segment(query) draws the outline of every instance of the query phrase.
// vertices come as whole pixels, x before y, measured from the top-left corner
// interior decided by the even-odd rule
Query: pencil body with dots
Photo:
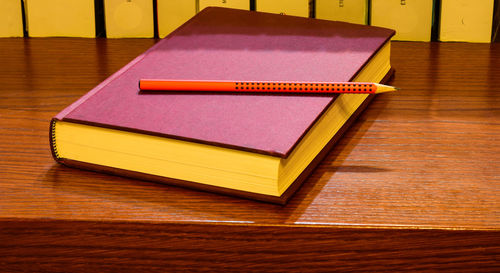
[[[155,91],[166,91],[187,92],[191,91],[196,92],[239,92],[243,93],[247,92],[256,93],[295,93],[328,94],[345,93],[368,94],[374,94],[386,92],[396,91],[397,88],[376,83],[364,82],[301,82],[279,81],[215,81],[193,80],[173,80],[151,79],[140,79],[139,84],[140,90]]]

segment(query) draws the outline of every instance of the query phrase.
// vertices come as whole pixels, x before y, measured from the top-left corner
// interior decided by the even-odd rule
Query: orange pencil
[[[302,94],[306,93],[317,94],[353,93],[362,94],[374,94],[399,90],[397,88],[376,83],[358,82],[305,82],[271,81],[222,81],[188,80],[173,80],[151,79],[141,79],[139,82],[139,89],[150,91],[179,91],[186,92],[190,91],[199,92],[209,91],[210,92],[248,92],[273,93],[277,92],[290,93],[298,93]]]

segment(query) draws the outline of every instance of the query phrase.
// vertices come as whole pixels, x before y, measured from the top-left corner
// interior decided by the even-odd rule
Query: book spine
[[[153,8],[153,1],[111,0],[104,0],[106,29],[108,38],[152,38],[154,35]]]
[[[95,4],[94,0],[79,0],[67,1],[45,0],[43,1],[25,1],[26,9],[26,17],[29,22],[28,35],[31,37],[80,37],[93,38],[96,36],[95,17]]]
[[[22,2],[15,0],[4,0],[1,5],[0,12],[0,37],[23,37],[23,23],[22,6]]]
[[[320,19],[339,21],[361,24],[367,24],[368,4],[368,0],[353,0],[349,1],[345,0],[316,0],[316,14],[315,18]]]
[[[197,7],[198,1],[191,0],[189,1],[160,0],[157,0],[157,16],[158,34],[160,38],[162,38],[170,34],[176,29],[187,21],[197,13]]]
[[[430,41],[431,37],[433,10],[433,0],[401,0],[397,1],[375,0],[371,0],[370,21],[371,25],[390,28],[396,30],[396,34],[393,39],[395,40],[412,41]]]
[[[53,118],[50,123],[49,134],[49,141],[51,150],[51,154],[55,161],[60,162],[61,157],[60,156],[57,149],[56,136],[56,131],[55,133],[56,128],[56,124],[57,120]]]
[[[451,41],[474,42],[486,43],[491,42],[494,8],[494,0],[475,1],[459,0],[441,0],[441,12],[440,17],[439,40],[442,41]]]
[[[198,0],[199,2],[199,9],[200,11],[207,7],[212,6],[231,8],[237,9],[250,10],[250,1],[248,0]]]
[[[305,17],[309,17],[310,13],[310,0],[256,0],[256,11],[275,13],[284,15],[288,15]]]

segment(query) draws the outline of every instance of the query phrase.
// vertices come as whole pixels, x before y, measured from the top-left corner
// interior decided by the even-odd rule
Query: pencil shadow
[[[163,96],[168,95],[206,95],[211,94],[237,96],[283,96],[306,97],[333,97],[338,95],[336,94],[331,94],[309,93],[305,94],[293,92],[280,92],[264,91],[260,92],[238,91],[231,92],[231,91],[218,92],[204,91],[195,91],[197,90],[189,91],[162,91],[142,90],[138,90],[138,95],[159,95]]]

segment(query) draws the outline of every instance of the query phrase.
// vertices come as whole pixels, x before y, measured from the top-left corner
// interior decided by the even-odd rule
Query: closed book
[[[347,23],[215,7],[208,7],[54,117],[51,123],[51,143],[54,159],[65,165],[227,194],[276,203],[285,203],[374,95],[344,94],[333,96],[304,96],[261,94],[169,94],[138,91],[138,81],[142,78],[243,81],[358,81],[379,82],[391,74],[390,57],[390,40],[394,30]]]

